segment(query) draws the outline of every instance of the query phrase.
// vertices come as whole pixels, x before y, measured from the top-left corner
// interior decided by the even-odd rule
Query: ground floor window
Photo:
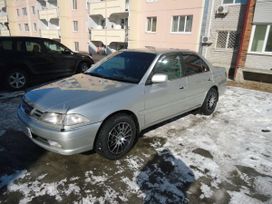
[[[217,34],[217,39],[216,48],[223,49],[234,49],[238,48],[239,34],[237,31],[218,31]]]
[[[254,25],[253,28],[252,32],[250,50],[251,52],[264,53],[272,53],[272,26],[270,25]]]

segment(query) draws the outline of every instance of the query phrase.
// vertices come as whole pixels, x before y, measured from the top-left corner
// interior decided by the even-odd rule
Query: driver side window
[[[179,55],[177,54],[174,54],[170,55],[165,55],[160,58],[154,68],[153,75],[156,74],[165,74],[168,76],[168,80],[174,80],[182,77],[182,75],[181,68],[182,68],[181,64],[181,60]]]

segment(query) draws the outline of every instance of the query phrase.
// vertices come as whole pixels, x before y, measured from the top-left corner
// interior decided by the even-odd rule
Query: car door
[[[171,54],[166,54],[160,57],[153,69],[153,70],[145,87],[145,123],[146,127],[152,125],[156,123],[177,115],[183,112],[188,108],[188,104],[186,104],[187,86],[187,78],[183,76],[181,57],[180,53],[175,53]],[[168,77],[168,81],[164,83],[159,83],[155,84],[150,82],[152,77],[155,74],[166,74]]]
[[[53,59],[54,59],[54,72],[59,73],[70,73],[74,72],[76,64],[76,60],[77,60],[76,56],[74,56],[74,53],[64,46],[57,42],[50,40],[43,40],[43,44],[45,48],[48,55]]]
[[[212,85],[213,84],[212,80],[212,76],[210,70],[208,66],[198,55],[190,53],[186,53],[188,54],[183,54],[183,60],[185,67],[185,75],[187,76],[188,82],[188,88],[190,91],[190,95],[189,95],[191,103],[195,106],[200,106],[203,102],[207,92]]]
[[[16,48],[18,56],[18,60],[21,59],[21,61],[25,64],[31,69],[34,74],[46,74],[51,72],[53,68],[52,65],[55,62],[50,58],[48,57],[44,51],[44,49],[40,42],[34,39],[18,39],[16,42]]]

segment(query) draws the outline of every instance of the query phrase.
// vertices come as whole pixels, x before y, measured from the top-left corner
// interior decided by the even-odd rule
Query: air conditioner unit
[[[228,6],[226,5],[220,5],[217,9],[216,14],[224,14],[224,15],[228,13]]]
[[[202,36],[201,39],[201,43],[203,44],[207,44],[211,43],[210,40],[211,39],[207,36]]]

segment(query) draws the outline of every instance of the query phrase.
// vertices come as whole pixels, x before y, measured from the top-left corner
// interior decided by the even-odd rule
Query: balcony
[[[0,0],[0,9],[4,7],[6,7],[6,3],[5,0]]]
[[[39,11],[39,15],[40,19],[46,19],[48,22],[50,19],[59,18],[58,9],[56,8],[51,8],[53,9],[49,9],[41,10]]]
[[[106,29],[100,29],[102,30],[96,29],[92,29],[91,34],[91,40],[94,41],[100,41],[104,43],[105,45],[109,45],[112,42],[125,42],[126,40],[126,32],[127,31],[123,30]]]
[[[8,22],[8,20],[7,15],[3,15],[5,16],[0,16],[0,23],[4,24],[4,23]]]
[[[128,4],[127,6],[126,0],[106,0],[104,1],[98,2],[94,2],[90,4],[90,11],[89,15],[101,15],[105,18],[109,18],[112,14],[117,13],[123,13],[128,11],[127,8]]]
[[[45,38],[54,39],[58,39],[60,38],[59,34],[59,30],[53,29],[43,29],[39,32],[41,32],[41,37]]]
[[[0,36],[10,36],[9,30],[1,30],[0,32]]]

